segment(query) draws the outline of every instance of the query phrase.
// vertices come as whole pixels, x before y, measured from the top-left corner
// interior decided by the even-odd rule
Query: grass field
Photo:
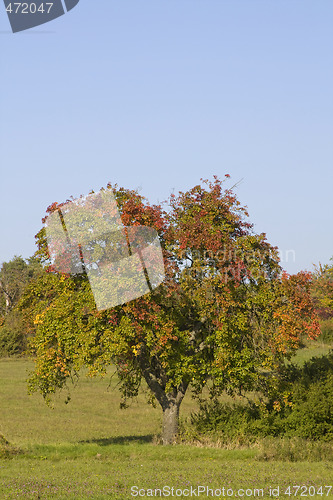
[[[124,499],[137,498],[131,495],[131,488],[136,486],[142,490],[136,497],[141,499],[145,492],[149,497],[150,489],[169,487],[165,493],[174,498],[186,498],[191,495],[190,487],[194,488],[192,497],[208,498],[207,491],[197,490],[198,486],[211,488],[210,498],[215,489],[225,488],[217,498],[245,497],[276,498],[304,497],[333,498],[333,486],[330,492],[325,486],[333,485],[333,461],[286,462],[275,460],[259,460],[270,453],[262,454],[263,448],[270,446],[268,442],[241,449],[225,449],[184,445],[163,447],[157,444],[161,421],[161,411],[146,404],[144,392],[127,410],[119,410],[119,396],[114,378],[109,389],[109,379],[90,379],[82,377],[78,386],[72,392],[72,401],[67,405],[63,403],[67,395],[63,393],[55,399],[53,410],[48,408],[39,395],[28,396],[25,380],[33,365],[31,361],[22,360],[0,360],[0,398],[1,404],[0,431],[12,445],[24,452],[0,461],[0,498],[45,499],[100,499],[107,498]],[[298,354],[297,363],[310,358],[315,349],[327,351],[327,346],[316,347],[310,346]],[[196,407],[189,395],[183,403],[182,416],[187,416]],[[296,490],[293,486],[302,486],[295,497]],[[270,489],[279,487],[279,491],[275,490],[270,493]],[[275,440],[275,448],[280,446]]]
[[[307,341],[305,347],[296,351],[295,356],[290,360],[294,363],[300,365],[309,360],[313,357],[317,357],[328,354],[328,353],[333,347],[333,346],[325,344],[320,341]]]

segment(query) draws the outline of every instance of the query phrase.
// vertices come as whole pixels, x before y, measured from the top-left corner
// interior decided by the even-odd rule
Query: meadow
[[[117,390],[117,381],[110,371],[106,378],[89,378],[82,376],[77,386],[71,390],[71,402],[65,405],[66,391],[56,396],[53,408],[47,407],[39,394],[28,396],[26,381],[28,373],[33,367],[33,361],[24,359],[1,359],[0,364],[0,397],[1,405],[0,432],[8,441],[8,456],[0,457],[0,498],[5,499],[99,499],[110,498],[121,499],[140,498],[166,486],[165,496],[184,498],[191,496],[228,498],[235,497],[285,498],[305,496],[319,498],[333,498],[333,452],[331,443],[316,444],[293,440],[287,442],[276,439],[263,440],[251,445],[218,447],[205,443],[183,443],[172,446],[160,446],[159,441],[161,410],[147,405],[145,389],[126,411],[119,408],[120,397]],[[300,364],[315,354],[320,355],[328,352],[328,346],[317,343],[299,351],[295,359]],[[198,406],[188,394],[181,408],[181,416],[184,420]]]

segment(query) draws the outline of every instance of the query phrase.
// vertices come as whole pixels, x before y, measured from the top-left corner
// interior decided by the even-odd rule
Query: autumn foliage
[[[37,256],[49,270],[31,286],[21,305],[30,311],[31,327],[35,329],[33,348],[36,358],[36,368],[30,379],[30,390],[39,390],[46,399],[58,389],[63,388],[86,365],[91,375],[105,373],[110,363],[116,366],[124,404],[138,392],[143,378],[151,391],[151,400],[157,400],[163,411],[163,442],[171,443],[177,432],[179,408],[188,387],[198,396],[206,386],[212,395],[253,390],[265,391],[275,379],[283,362],[298,346],[302,336],[316,337],[319,333],[318,321],[309,293],[311,276],[305,273],[289,277],[280,267],[277,250],[267,242],[265,234],[255,234],[245,207],[241,206],[232,190],[223,188],[225,180],[206,181],[186,192],[172,195],[165,207],[152,205],[136,192],[109,185],[105,188],[114,190],[124,226],[142,225],[157,229],[162,247],[166,276],[163,283],[151,293],[112,309],[98,312],[86,277],[57,273],[50,266],[44,228],[37,235]],[[53,204],[48,209],[49,214],[61,205]]]

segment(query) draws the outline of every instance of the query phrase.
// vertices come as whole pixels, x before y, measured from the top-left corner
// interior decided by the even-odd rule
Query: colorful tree
[[[86,277],[54,273],[52,269],[30,287],[20,306],[28,309],[35,333],[34,346],[37,367],[30,380],[30,390],[39,390],[46,399],[59,388],[63,388],[68,380],[84,366],[88,366],[90,374],[105,373],[110,363],[116,366],[125,407],[127,399],[137,395],[142,379],[146,381],[151,393],[163,409],[163,443],[172,443],[177,433],[180,405],[189,386],[197,396],[206,386],[212,395],[251,390],[266,390],[278,372],[285,358],[297,348],[300,337],[304,332],[313,337],[319,334],[318,325],[308,291],[309,282],[307,274],[291,276],[282,273],[275,248],[268,243],[264,234],[254,234],[245,208],[241,206],[232,190],[223,189],[223,182],[215,177],[213,182],[206,181],[190,190],[170,197],[168,210],[151,205],[136,192],[107,185],[113,190],[125,226],[148,226],[157,230],[163,251],[166,279],[156,290],[128,303],[103,311],[97,311]],[[37,235],[38,257],[49,264],[44,228]],[[54,204],[48,210],[49,214],[62,205]]]

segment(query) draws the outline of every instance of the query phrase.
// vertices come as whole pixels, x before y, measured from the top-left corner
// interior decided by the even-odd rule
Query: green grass
[[[1,469],[0,489],[2,498],[39,498],[59,498],[68,499],[91,498],[113,498],[126,499],[130,498],[131,487],[135,485],[141,488],[161,488],[167,486],[184,489],[191,484],[194,488],[201,484],[213,488],[229,487],[236,491],[240,488],[263,488],[268,499],[268,488],[279,486],[282,491],[290,485],[296,484],[319,487],[324,484],[329,485],[333,476],[333,463],[307,463],[259,462],[255,460],[255,450],[246,451],[197,448],[184,446],[170,447],[159,447],[147,444],[130,444],[128,445],[114,445],[107,447],[85,445],[82,451],[57,446],[53,450],[49,447],[43,449],[44,455],[3,461],[0,465]]]
[[[68,393],[64,391],[54,398],[54,409],[47,407],[42,397],[37,394],[28,396],[26,380],[28,373],[33,367],[33,362],[25,360],[0,360],[0,398],[2,405],[0,431],[12,443],[21,445],[73,442],[96,439],[120,438],[126,440],[131,438],[133,428],[135,437],[141,438],[148,435],[152,438],[154,434],[158,432],[160,427],[160,411],[147,405],[143,393],[137,401],[133,401],[129,410],[119,410],[120,397],[116,387],[115,379],[108,389],[110,378],[89,378],[82,376],[77,387],[71,390],[72,400],[67,406],[64,402]]]
[[[72,400],[68,405],[64,404],[67,394],[63,393],[55,399],[53,409],[48,408],[39,395],[28,396],[25,380],[33,365],[31,361],[22,360],[0,360],[0,432],[9,441],[7,458],[0,458],[0,499],[26,499],[101,499],[106,498],[125,499],[136,498],[131,496],[131,487],[135,485],[143,489],[167,486],[182,489],[202,485],[211,488],[231,488],[236,492],[240,488],[264,488],[264,498],[274,498],[268,494],[270,487],[280,487],[280,497],[289,498],[283,493],[289,485],[321,486],[333,484],[333,462],[327,460],[319,461],[314,452],[313,461],[292,462],[290,454],[290,446],[274,440],[258,443],[254,446],[235,449],[225,449],[203,446],[180,445],[165,447],[157,445],[161,422],[161,411],[147,405],[144,392],[127,410],[119,410],[120,397],[117,391],[115,378],[108,389],[109,379],[91,379],[83,377],[76,388],[72,390]],[[183,404],[181,417],[187,417],[197,406],[188,394]],[[304,446],[300,441],[291,446]],[[206,494],[200,494],[201,498],[207,498]],[[16,455],[18,448],[22,453]],[[321,494],[313,496],[324,498]],[[283,446],[289,446],[284,452]]]
[[[304,362],[308,361],[313,357],[317,357],[325,355],[329,353],[333,348],[333,344],[326,344],[320,341],[306,341],[305,347],[297,350],[295,356],[291,357],[291,362],[300,365],[304,364]]]

